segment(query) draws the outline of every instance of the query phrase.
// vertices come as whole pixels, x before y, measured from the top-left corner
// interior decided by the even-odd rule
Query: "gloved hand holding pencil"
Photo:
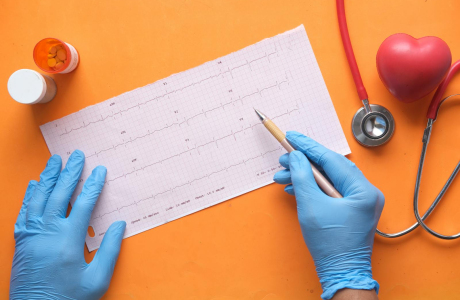
[[[275,182],[286,185],[285,192],[296,196],[298,217],[305,241],[315,263],[317,273],[323,288],[322,299],[330,299],[341,289],[368,290],[374,290],[378,292],[379,284],[372,278],[371,258],[376,227],[384,205],[384,195],[368,181],[360,170],[353,163],[343,156],[327,149],[310,138],[296,132],[288,132],[286,138],[293,147],[298,150],[280,157],[280,163],[285,169],[276,173],[274,177]],[[325,173],[338,191],[342,194],[344,198],[333,198],[328,196],[318,187],[313,176],[309,160]]]

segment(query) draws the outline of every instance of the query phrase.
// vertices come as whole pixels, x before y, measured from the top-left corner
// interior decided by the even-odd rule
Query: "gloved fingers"
[[[25,226],[27,209],[29,202],[32,197],[33,193],[38,182],[34,180],[31,180],[28,185],[23,202],[18,215],[15,225],[15,232],[16,232],[21,228]]]
[[[42,216],[48,199],[50,195],[54,188],[61,170],[62,163],[61,159],[59,155],[53,155],[49,160],[44,170],[40,176],[40,180],[37,184],[34,191],[29,203],[27,210],[26,217],[27,222]]]
[[[274,181],[279,184],[290,184],[291,182],[291,174],[289,170],[285,169],[283,170],[281,170],[276,173],[275,174],[273,178]]]
[[[291,178],[293,187],[296,197],[298,204],[303,205],[309,199],[304,199],[312,195],[318,194],[322,192],[315,181],[310,163],[303,153],[298,151],[294,151],[289,154],[290,170]]]
[[[123,221],[117,221],[112,224],[106,232],[100,247],[93,260],[89,265],[87,270],[92,281],[92,285],[98,289],[97,294],[103,295],[108,288],[114,269],[116,263],[119,255],[121,244],[126,227],[126,223]]]
[[[275,183],[282,184],[287,184],[287,185],[284,190],[289,194],[294,195],[294,190],[292,186],[291,174],[290,170],[286,169],[284,170],[279,171],[276,173],[275,174],[273,179]],[[323,176],[330,181],[326,174],[323,172],[321,172]]]
[[[79,150],[75,150],[69,158],[64,169],[60,174],[57,183],[48,200],[44,213],[44,218],[51,218],[56,217],[61,218],[65,218],[68,205],[70,199],[80,178],[83,169],[85,158],[84,153]]]
[[[287,193],[291,195],[292,195],[296,196],[295,195],[294,189],[292,184],[290,184],[286,186],[284,190]]]
[[[285,168],[289,170],[289,153],[286,153],[281,156],[280,155],[279,161],[280,165]],[[325,177],[326,175],[324,171],[321,167],[314,163],[312,164],[320,171]]]
[[[285,168],[289,170],[289,153],[286,153],[281,156],[280,155],[279,161],[280,165]],[[323,176],[325,176],[327,179],[327,175],[321,167],[314,163],[310,162],[313,165],[317,168],[317,170],[321,172]]]
[[[281,156],[280,155],[279,162],[284,168],[289,169],[289,153],[286,153]]]
[[[78,228],[81,233],[80,239],[85,239],[87,230],[93,209],[101,192],[104,185],[106,176],[107,170],[104,166],[98,166],[93,169],[92,173],[85,182],[81,193],[76,200],[72,208],[71,212],[69,216],[69,221],[75,224]]]
[[[312,163],[316,164],[323,169],[326,174],[330,179],[337,190],[345,196],[346,191],[349,186],[345,184],[347,182],[351,184],[356,182],[356,179],[364,179],[367,185],[368,181],[365,178],[360,170],[356,167],[354,163],[349,160],[342,155],[328,149],[312,139],[294,131],[288,131],[286,137],[289,142],[298,150],[304,153]],[[355,180],[351,180],[353,176]]]

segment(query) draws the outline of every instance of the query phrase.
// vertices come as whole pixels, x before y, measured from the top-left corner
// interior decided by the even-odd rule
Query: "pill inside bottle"
[[[22,69],[13,73],[10,77],[7,85],[10,96],[16,101],[23,104],[28,104],[45,103],[51,101],[55,97],[57,89],[54,80],[50,76],[41,74],[33,70],[26,69]]]
[[[75,48],[71,45],[58,39],[52,38],[45,38],[37,43],[34,49],[33,53],[33,57],[36,64],[40,69],[48,73],[68,73],[74,70],[77,66],[79,61],[79,57],[78,53]]]

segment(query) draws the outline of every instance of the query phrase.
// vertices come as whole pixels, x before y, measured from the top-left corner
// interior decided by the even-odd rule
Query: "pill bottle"
[[[37,43],[33,51],[33,57],[36,64],[42,71],[53,74],[60,73],[68,73],[74,70],[77,66],[79,62],[79,56],[77,50],[71,45],[55,38],[45,38]]]
[[[45,103],[51,101],[55,97],[57,89],[54,80],[50,76],[41,74],[33,70],[25,69],[20,69],[12,74],[9,79],[7,85],[10,96],[19,103],[28,104]]]

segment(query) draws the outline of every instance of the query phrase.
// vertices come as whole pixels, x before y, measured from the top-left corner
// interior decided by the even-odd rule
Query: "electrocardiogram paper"
[[[124,238],[137,234],[271,183],[274,173],[280,169],[278,158],[285,152],[259,121],[252,108],[256,107],[273,119],[281,129],[303,132],[329,148],[344,155],[350,151],[303,25],[197,67],[123,94],[41,126],[42,132],[51,153],[60,155],[66,161],[73,150],[80,149],[86,154],[86,164],[71,203],[75,201],[92,169],[98,165],[104,165],[108,169],[106,184],[94,210],[90,223],[95,233],[94,237],[86,236],[86,243],[90,251],[98,248],[107,229],[112,222],[123,219],[128,223]]]

